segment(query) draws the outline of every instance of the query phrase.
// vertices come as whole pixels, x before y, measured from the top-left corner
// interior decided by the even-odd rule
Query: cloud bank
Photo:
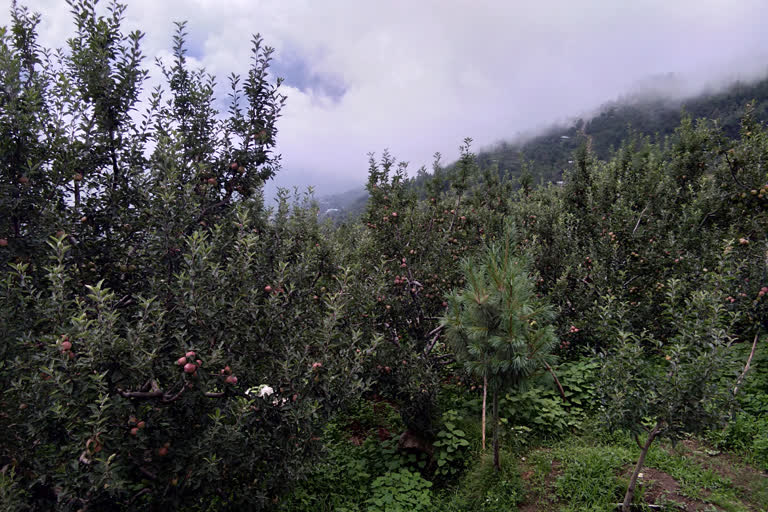
[[[533,1],[441,0],[366,2],[351,0],[129,0],[125,27],[145,31],[144,49],[148,67],[154,69],[153,57],[169,55],[174,21],[188,20],[190,55],[223,83],[228,73],[247,71],[251,35],[259,31],[276,50],[274,71],[285,78],[284,92],[289,98],[279,125],[279,150],[283,156],[283,170],[275,182],[284,186],[315,184],[321,194],[347,189],[366,181],[368,152],[389,149],[398,159],[410,161],[412,171],[431,162],[431,155],[438,150],[448,161],[456,157],[461,139],[470,135],[480,147],[584,113],[639,86],[648,87],[647,77],[676,73],[675,94],[686,95],[723,81],[760,75],[768,69],[768,33],[764,29],[768,6],[764,0],[634,0]],[[60,0],[30,0],[21,3],[42,14],[41,43],[60,48],[73,33],[67,5]],[[9,23],[8,11],[0,13],[0,25]]]

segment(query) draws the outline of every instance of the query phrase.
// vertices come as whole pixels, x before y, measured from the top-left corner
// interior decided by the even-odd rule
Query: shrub
[[[410,511],[419,512],[428,510],[431,506],[431,494],[430,490],[432,483],[422,478],[419,474],[403,468],[396,472],[388,473],[375,479],[371,484],[370,490],[371,496],[366,503],[368,512],[406,512]]]
[[[325,421],[366,387],[362,364],[375,348],[375,335],[362,316],[375,300],[376,281],[357,266],[342,268],[332,239],[321,231],[315,206],[280,194],[274,212],[263,208],[260,188],[280,167],[274,152],[276,123],[285,99],[268,73],[272,52],[257,35],[252,41],[253,59],[245,77],[231,76],[230,107],[225,117],[216,111],[212,76],[188,69],[182,23],[174,38],[173,63],[162,69],[168,90],[157,89],[142,112],[138,100],[146,70],[141,68],[140,32],[124,34],[121,28],[125,7],[115,2],[100,16],[93,1],[71,1],[76,31],[67,51],[52,54],[35,43],[38,18],[13,4],[11,30],[0,30],[0,74],[4,81],[0,112],[0,266],[0,333],[2,337],[0,373],[0,427],[8,440],[0,446],[0,467],[16,478],[2,482],[3,490],[23,498],[30,510],[239,509],[259,510],[270,507],[300,478],[319,451],[318,434]]]
[[[468,450],[470,445],[465,432],[457,425],[460,418],[459,413],[454,410],[448,410],[443,415],[442,427],[437,435],[437,440],[433,445],[437,448],[435,456],[437,467],[435,471],[435,476],[449,478],[461,473],[467,464]]]

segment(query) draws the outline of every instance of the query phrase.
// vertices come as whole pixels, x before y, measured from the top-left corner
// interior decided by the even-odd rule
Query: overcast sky
[[[712,82],[755,76],[768,69],[768,1],[764,0],[402,0],[128,0],[126,28],[144,31],[145,65],[154,71],[154,57],[168,55],[175,21],[188,20],[190,55],[224,84],[229,73],[247,71],[251,34],[259,31],[276,50],[274,71],[286,79],[283,91],[289,98],[279,125],[278,147],[283,156],[283,170],[276,180],[278,185],[315,184],[321,193],[348,189],[366,180],[368,152],[388,149],[400,160],[409,161],[411,171],[431,162],[431,155],[438,150],[447,162],[455,158],[463,137],[473,136],[477,148],[587,112],[633,89],[648,78],[673,72],[682,77],[675,82],[686,94]],[[46,46],[61,47],[74,32],[65,0],[29,0],[21,3],[42,14],[41,39]],[[9,23],[8,10],[0,12],[0,26]]]

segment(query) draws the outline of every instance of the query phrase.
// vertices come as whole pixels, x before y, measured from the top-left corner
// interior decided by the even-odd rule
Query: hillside
[[[599,158],[605,158],[624,141],[638,135],[660,140],[673,134],[685,113],[693,118],[717,120],[726,136],[733,137],[738,133],[740,119],[748,102],[755,100],[755,117],[759,120],[768,120],[768,77],[754,83],[736,83],[721,91],[708,93],[681,101],[646,95],[625,98],[602,106],[594,117],[576,119],[568,126],[557,126],[524,142],[505,142],[493,147],[480,150],[477,156],[477,162],[481,169],[497,165],[500,173],[510,179],[517,180],[523,172],[525,163],[536,184],[559,180],[568,166],[574,152],[583,141],[581,133],[590,137],[592,149]],[[423,179],[415,178],[414,185],[420,190],[423,186]],[[454,166],[449,166],[446,170],[449,176]]]
[[[595,115],[579,118],[567,125],[556,126],[523,142],[504,142],[478,152],[476,161],[481,170],[497,166],[500,175],[517,182],[526,167],[535,183],[541,184],[560,180],[574,153],[583,141],[582,134],[590,137],[593,150],[599,158],[606,158],[625,141],[637,136],[650,137],[654,140],[661,140],[673,134],[685,113],[695,119],[717,120],[725,136],[732,137],[737,135],[740,119],[748,102],[755,101],[755,117],[759,120],[768,120],[768,77],[753,83],[737,82],[723,90],[713,91],[685,100],[673,100],[650,94],[628,96],[600,107]],[[336,222],[359,216],[364,210],[368,195],[362,187],[319,198],[320,212]],[[419,192],[421,197],[425,197],[424,186],[431,173],[411,178],[411,183]],[[450,182],[456,164],[452,164],[445,167],[446,181]]]

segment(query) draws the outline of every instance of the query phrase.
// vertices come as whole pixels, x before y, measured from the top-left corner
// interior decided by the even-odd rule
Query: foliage
[[[474,460],[482,379],[489,377],[500,439],[516,449],[587,428],[595,403],[611,428],[678,438],[711,425],[729,424],[708,434],[718,447],[736,450],[764,468],[768,458],[765,353],[761,344],[733,405],[728,393],[746,357],[740,345],[768,329],[766,246],[768,134],[763,96],[742,110],[742,88],[714,99],[722,114],[717,121],[696,121],[653,102],[625,109],[637,132],[630,132],[619,107],[519,148],[477,156],[465,138],[458,162],[444,167],[437,153],[431,172],[421,168],[413,179],[389,152],[369,160],[368,202],[359,222],[324,226],[310,194],[279,192],[274,208],[265,207],[260,190],[281,168],[275,145],[284,96],[269,72],[273,52],[257,34],[251,41],[252,59],[244,76],[230,76],[225,111],[219,113],[216,78],[189,66],[184,23],[177,24],[171,58],[157,62],[164,84],[147,92],[141,32],[124,32],[125,5],[70,0],[75,32],[64,50],[52,51],[38,44],[40,17],[12,3],[10,27],[0,29],[0,343],[0,508],[11,510],[118,510],[176,508],[195,510],[339,510],[428,507],[433,498],[427,477],[446,487],[439,502],[445,510],[501,510],[522,500],[522,483],[514,463],[494,473],[488,455]],[[626,445],[600,454],[590,450],[559,454],[566,463],[557,492],[575,508],[606,502],[617,487],[612,475]],[[554,350],[565,362],[553,368],[564,387],[565,403],[542,371]],[[397,438],[404,431],[424,442],[422,451],[402,451]],[[651,450],[649,458],[676,475],[685,470]],[[725,497],[729,486],[689,467],[697,482],[710,480]],[[565,167],[562,185],[541,186],[541,178],[556,180]],[[692,101],[688,111],[699,116],[704,106]]]
[[[768,420],[763,416],[755,416],[746,412],[737,412],[724,429],[711,433],[709,437],[717,448],[733,450],[744,454],[745,459],[755,464],[763,470],[768,470]]]
[[[397,437],[381,441],[372,437],[367,439],[362,446],[362,455],[366,461],[370,473],[380,475],[389,472],[397,471],[401,469],[408,469],[421,472],[427,470],[429,462],[429,456],[425,453],[410,453],[399,450]]]
[[[495,471],[492,454],[486,454],[477,458],[455,490],[443,493],[437,502],[435,509],[449,511],[479,510],[488,512],[510,510],[523,501],[524,492],[522,482],[517,465],[511,462],[512,455],[505,451],[501,451],[505,462],[500,472]]]
[[[188,269],[177,275],[177,290],[186,297],[186,307],[168,311],[152,299],[139,299],[142,309],[126,325],[115,306],[116,296],[98,282],[83,299],[67,301],[61,288],[54,287],[51,299],[38,299],[31,313],[52,321],[36,339],[19,339],[19,348],[28,346],[26,358],[20,349],[6,371],[19,377],[10,383],[5,399],[22,405],[10,418],[10,453],[28,471],[45,476],[45,468],[55,460],[78,467],[78,480],[71,473],[53,477],[60,495],[79,499],[92,484],[110,491],[99,499],[118,505],[130,491],[134,472],[144,475],[142,489],[157,486],[152,500],[182,503],[192,488],[204,497],[202,481],[225,478],[235,493],[222,499],[265,499],[257,493],[274,493],[285,487],[279,481],[301,472],[301,461],[316,449],[310,439],[320,420],[359,389],[360,356],[355,353],[354,334],[340,330],[331,320],[311,325],[301,323],[302,312],[294,310],[278,297],[253,290],[260,282],[254,279],[252,288],[238,289],[228,284],[246,268],[258,268],[255,260],[209,267],[215,260],[199,257],[212,251],[204,234],[189,237]],[[249,319],[270,312],[276,318],[286,315],[289,322],[259,325],[230,314],[226,325],[218,324],[215,316],[206,318],[201,295],[207,307],[230,311],[236,302]],[[67,281],[65,260],[68,248],[62,239],[55,240],[56,262],[50,267],[52,283]],[[326,299],[329,315],[343,315],[343,279]],[[295,266],[278,281],[283,288],[299,291],[303,287]],[[275,391],[262,397],[243,394],[243,390],[267,382]],[[6,291],[13,302],[26,301],[37,292],[12,289]],[[270,475],[258,482],[234,478],[254,472]],[[170,324],[178,335],[162,343],[162,332]],[[299,345],[279,345],[274,337],[283,335]],[[250,332],[269,343],[268,348],[249,339]],[[190,373],[175,360],[180,357],[193,367]],[[8,281],[25,282],[21,270]],[[28,431],[40,444],[24,443]],[[239,447],[249,446],[250,457],[243,458]],[[245,246],[256,242],[254,235],[246,235]],[[280,357],[263,358],[265,350]],[[259,334],[258,329],[270,329],[272,334]],[[234,490],[239,486],[251,491]]]
[[[608,301],[604,309],[604,325],[614,330],[619,342],[616,352],[607,358],[603,368],[601,394],[605,417],[610,428],[624,428],[639,434],[645,421],[659,424],[659,434],[675,440],[685,433],[698,431],[723,420],[728,410],[728,391],[721,383],[721,377],[736,375],[727,351],[732,342],[732,327],[736,318],[723,306],[722,275],[714,271],[707,276],[709,283],[686,299],[680,299],[678,282],[669,281],[666,313],[676,319],[677,331],[665,340],[658,340],[645,333],[638,335],[621,329],[621,307]]]
[[[458,412],[454,410],[448,410],[443,415],[442,427],[436,436],[438,440],[432,445],[437,448],[435,457],[437,467],[434,474],[438,477],[445,477],[449,478],[462,472],[467,463],[468,450],[470,445],[466,434],[457,424],[461,418]]]
[[[377,337],[360,313],[373,305],[377,283],[362,273],[361,266],[342,267],[339,252],[318,222],[313,204],[281,194],[273,212],[262,207],[260,188],[280,165],[274,149],[275,125],[284,99],[268,73],[271,51],[258,36],[253,41],[253,60],[244,80],[232,75],[229,113],[223,117],[214,109],[213,78],[187,69],[183,24],[177,28],[173,65],[164,69],[168,90],[156,89],[144,111],[138,111],[142,80],[140,33],[122,34],[124,6],[112,3],[102,17],[93,2],[73,1],[71,5],[77,33],[67,52],[51,53],[35,44],[38,17],[14,5],[12,30],[0,34],[0,63],[3,79],[0,158],[0,285],[2,349],[0,425],[7,439],[0,449],[0,466],[15,479],[4,481],[3,489],[23,497],[30,510],[125,510],[138,508],[261,509],[270,507],[305,471],[318,452],[317,433],[325,421],[367,386],[363,362],[375,349]]]
[[[368,462],[359,450],[345,442],[343,443],[325,442],[326,453],[308,472],[303,480],[286,496],[280,501],[279,510],[291,511],[300,510],[308,510],[333,512],[339,510],[358,510],[369,495],[368,490],[372,476],[368,471]]]
[[[567,501],[569,505],[566,510],[613,510],[617,499],[623,494],[622,483],[616,478],[612,476],[628,461],[629,455],[626,450],[616,449],[607,449],[603,447],[593,447],[589,445],[561,452],[564,469],[561,475],[557,478],[555,486],[557,496]]]
[[[739,388],[736,397],[737,407],[727,425],[722,429],[709,432],[707,437],[717,448],[733,450],[742,454],[744,458],[764,470],[768,470],[768,395],[766,391],[768,387],[768,356],[762,343],[758,342],[755,355],[751,362],[751,366]],[[746,343],[736,353],[736,360],[741,362],[748,360],[750,345]]]
[[[729,409],[730,391],[721,384],[724,377],[735,374],[729,363],[728,350],[731,344],[736,315],[724,308],[724,286],[729,270],[728,260],[731,247],[727,247],[718,269],[704,276],[706,285],[688,297],[680,297],[680,285],[672,279],[667,285],[668,294],[664,312],[672,318],[677,330],[664,340],[658,340],[644,331],[640,336],[622,329],[621,320],[621,308],[609,303],[604,309],[604,325],[615,333],[619,343],[614,353],[606,359],[601,380],[601,394],[604,413],[609,429],[625,429],[632,432],[639,446],[638,434],[645,430],[648,434],[624,499],[624,510],[628,510],[633,494],[636,481],[651,443],[659,436],[677,440],[686,433],[700,432],[709,427],[724,423]]]
[[[439,335],[437,318],[445,309],[444,295],[455,285],[463,283],[456,262],[463,256],[472,253],[481,243],[489,224],[480,221],[479,211],[464,202],[463,188],[443,192],[442,187],[434,187],[433,196],[421,203],[407,185],[406,162],[397,163],[393,156],[385,152],[378,163],[371,155],[367,188],[370,196],[363,219],[366,231],[359,236],[354,259],[376,265],[376,274],[383,278],[383,286],[376,295],[378,305],[370,320],[385,336],[387,343],[377,351],[376,366],[370,369],[380,375],[374,386],[379,393],[403,405],[400,410],[407,427],[414,432],[427,437],[435,436],[439,412],[436,408],[439,364],[437,358],[447,355],[440,352],[437,343]],[[468,141],[461,149],[468,175],[474,169]],[[440,176],[440,158],[437,154],[433,168],[436,176]]]
[[[553,439],[581,428],[583,423],[596,406],[597,400],[597,380],[599,363],[593,360],[583,358],[556,365],[553,369],[562,385],[566,399],[564,403],[553,383],[549,381],[532,386],[524,392],[513,394],[508,394],[500,400],[500,414],[503,422],[513,421],[515,425],[519,425],[528,428],[533,439]]]
[[[15,470],[11,469],[10,471],[4,471],[0,472],[0,506],[4,510],[11,512],[21,511],[26,509],[26,494],[19,484],[16,477]]]
[[[553,359],[551,352],[556,342],[553,326],[547,324],[552,320],[552,311],[545,302],[534,297],[533,284],[522,260],[513,256],[508,239],[504,245],[489,245],[477,267],[472,260],[464,260],[462,267],[467,283],[463,289],[455,291],[448,297],[448,309],[440,322],[446,329],[447,340],[459,360],[470,375],[487,380],[493,399],[494,452],[498,463],[498,424],[499,420],[498,401],[499,394],[507,389],[520,389],[527,385],[531,377],[545,368]]]
[[[431,503],[431,494],[430,489],[432,483],[422,478],[419,474],[404,468],[396,472],[390,472],[373,480],[371,484],[371,495],[367,502],[367,512],[400,512],[413,511],[417,512],[429,510]]]

